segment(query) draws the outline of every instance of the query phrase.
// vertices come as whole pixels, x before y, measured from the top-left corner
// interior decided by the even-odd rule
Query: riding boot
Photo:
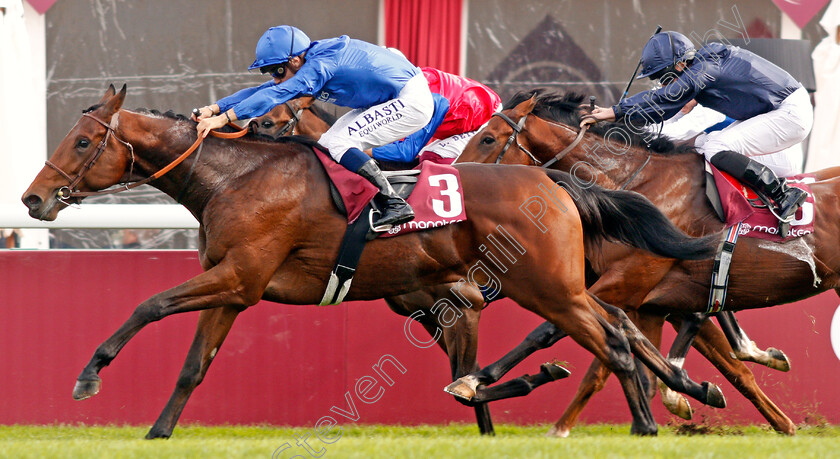
[[[413,210],[407,202],[396,193],[379,168],[374,160],[369,160],[357,170],[358,174],[366,179],[376,186],[380,191],[380,195],[384,201],[380,207],[381,213],[379,217],[373,223],[373,227],[375,231],[386,231],[392,227],[411,221],[415,215]]]
[[[788,187],[784,178],[780,178],[768,167],[741,154],[731,151],[724,151],[714,155],[710,161],[714,166],[732,175],[746,184],[753,190],[776,203],[777,207],[776,213],[778,218],[783,222],[789,222],[797,210],[807,197],[807,193],[799,188]]]

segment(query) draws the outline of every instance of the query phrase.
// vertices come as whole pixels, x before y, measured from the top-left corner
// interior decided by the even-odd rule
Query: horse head
[[[531,165],[537,162],[529,155],[527,141],[524,146],[519,136],[529,119],[528,115],[533,111],[537,101],[536,94],[534,96],[519,103],[513,108],[494,114],[490,121],[470,140],[456,161],[458,163],[472,162],[485,163],[498,163]]]
[[[116,137],[115,132],[118,126],[119,111],[125,99],[126,89],[125,84],[118,94],[111,84],[99,103],[85,110],[82,116],[59,145],[23,195],[22,201],[28,207],[30,216],[41,220],[54,221],[59,211],[71,204],[81,202],[81,197],[71,197],[72,192],[99,190],[120,182],[125,173],[130,160],[130,146]]]
[[[305,97],[297,98],[275,107],[265,115],[255,118],[248,123],[248,128],[251,133],[266,136],[276,139],[283,136],[296,134],[299,130],[301,135],[306,135],[307,130],[305,125],[310,124],[303,120],[309,117],[308,109],[312,106],[315,100],[314,97],[306,96]]]

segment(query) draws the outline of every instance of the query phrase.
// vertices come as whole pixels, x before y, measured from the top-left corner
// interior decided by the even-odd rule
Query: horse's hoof
[[[167,439],[171,437],[171,432],[166,432],[159,430],[154,427],[148,432],[144,438],[148,440],[155,439]]]
[[[658,429],[655,424],[652,426],[636,427],[635,425],[631,426],[631,435],[642,436],[658,436]]]
[[[444,388],[444,391],[454,396],[464,400],[470,401],[476,396],[476,389],[479,383],[476,377],[468,375],[457,380]]]
[[[94,380],[77,380],[73,392],[73,398],[78,401],[87,399],[95,395],[100,391],[101,385],[101,379],[98,378]]]
[[[714,384],[707,382],[703,382],[702,384],[705,390],[706,398],[705,404],[713,407],[720,408],[726,408],[726,403],[725,398],[722,392],[718,386]]]
[[[570,434],[570,429],[562,429],[555,426],[551,426],[553,427],[545,434],[546,437],[567,438]]]
[[[685,420],[691,420],[693,415],[693,411],[688,400],[682,396],[678,396],[674,404],[666,406],[671,413]]]
[[[554,381],[566,378],[571,375],[571,372],[556,362],[548,362],[541,365],[541,372],[546,374]]]
[[[779,371],[786,372],[790,371],[791,367],[790,361],[787,357],[784,352],[776,348],[768,348],[766,351],[771,358],[771,361],[767,365],[768,367]]]

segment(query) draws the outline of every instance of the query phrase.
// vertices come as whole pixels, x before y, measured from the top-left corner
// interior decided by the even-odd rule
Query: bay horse
[[[455,395],[457,401],[476,406],[477,422],[482,433],[492,432],[492,423],[488,409],[483,409],[485,402],[526,395],[541,385],[566,376],[565,369],[548,364],[542,366],[540,374],[519,377],[502,384],[488,386],[500,379],[520,361],[535,351],[546,347],[560,339],[564,333],[547,323],[530,334],[523,343],[499,361],[483,370],[477,378],[460,379],[469,373],[479,371],[476,357],[477,325],[486,302],[476,289],[462,289],[471,303],[470,307],[461,307],[461,313],[467,314],[467,319],[459,323],[460,327],[453,329],[437,342],[449,356],[454,384],[447,387],[446,391]],[[249,122],[249,128],[253,133],[274,138],[292,134],[297,130],[308,137],[317,140],[335,122],[315,108],[313,97],[305,96],[275,107],[268,113]],[[734,352],[738,359],[754,361],[776,369],[788,371],[790,367],[785,354],[774,347],[762,352],[743,332],[729,312],[725,310],[719,318],[730,345],[716,351],[720,355],[728,355]],[[452,286],[446,285],[385,299],[390,308],[399,314],[416,318],[433,335],[441,329],[425,314],[412,316],[412,313],[429,311],[435,299],[451,295],[449,290]],[[671,357],[681,364],[696,334],[704,315],[691,316],[683,323],[673,314],[669,320],[679,327],[680,332],[672,347]],[[666,407],[673,413],[686,419],[691,419],[692,410],[687,400],[663,386],[661,390]],[[583,97],[573,94],[574,101],[563,101],[552,95],[544,95],[537,100],[539,112],[556,110],[555,105],[567,108],[569,113],[575,112]],[[648,338],[658,343],[661,338],[661,319],[649,318],[634,311],[630,314],[644,330],[650,330]],[[520,154],[505,161],[527,165],[538,161],[519,142]],[[767,417],[775,427],[787,432],[794,425],[783,415]],[[762,400],[763,396],[745,388],[748,400]],[[705,334],[719,337],[719,332],[710,321]],[[508,102],[509,106],[521,103],[525,93],[521,93]],[[537,150],[548,161],[551,150]],[[496,158],[502,158],[508,147],[502,147]],[[503,145],[511,145],[514,137],[508,136]],[[705,338],[700,338],[697,346],[706,345]],[[393,164],[394,169],[406,168],[406,165]],[[515,123],[508,121],[512,130]],[[494,159],[491,154],[483,159]],[[454,304],[462,304],[452,298]],[[741,365],[743,371],[750,371]]]
[[[456,284],[445,284],[385,299],[390,309],[400,315],[411,318],[421,324],[449,358],[451,375],[454,380],[480,369],[477,359],[478,336],[477,328],[485,302],[480,291],[470,286],[460,286]],[[299,135],[315,141],[337,120],[314,104],[315,98],[311,96],[303,96],[277,106],[264,115],[249,121],[247,127],[251,133],[276,140],[284,136]],[[519,379],[518,384],[525,387],[535,387],[547,381],[564,378],[569,374],[564,368],[546,363],[536,375],[527,375]],[[494,430],[488,403],[467,403],[456,396],[457,400],[474,408],[479,432],[483,435],[494,435]],[[439,298],[449,299],[452,305],[463,306],[462,299],[472,306],[458,308],[459,319],[453,323],[449,322],[442,323],[432,307]],[[481,394],[490,399],[495,397],[507,398],[509,392],[503,387],[494,387],[493,391]],[[379,162],[382,170],[399,170],[412,166],[401,163]],[[452,288],[460,292],[460,298],[453,295]]]
[[[111,85],[97,104],[84,111],[21,198],[33,218],[52,222],[62,209],[93,192],[133,180],[150,184],[183,204],[199,222],[199,259],[204,272],[139,304],[122,326],[99,346],[78,377],[72,394],[76,401],[95,396],[101,388],[100,371],[112,361],[133,336],[150,323],[181,312],[200,311],[197,331],[172,395],[146,438],[169,438],[191,393],[199,385],[237,315],[261,300],[304,306],[320,302],[347,223],[331,200],[326,173],[311,149],[316,145],[296,138],[280,143],[245,137],[233,140],[197,139],[195,121],[124,110],[125,86],[118,93]],[[568,173],[523,167],[470,164],[458,166],[461,182],[461,191],[469,217],[467,221],[392,238],[371,240],[361,257],[347,300],[369,300],[416,291],[426,287],[461,281],[492,288],[560,328],[597,357],[619,377],[633,416],[632,434],[656,434],[657,428],[632,358],[633,354],[670,386],[712,406],[725,407],[723,396],[714,384],[692,382],[680,368],[666,361],[619,309],[595,299],[585,288],[584,247],[586,238],[618,240],[670,256],[709,260],[719,235],[693,239],[678,230],[651,203],[636,193],[574,186]],[[518,213],[539,186],[552,190],[555,205],[545,206],[542,218],[549,232]],[[484,239],[502,232],[515,259],[494,270],[482,247]],[[201,157],[187,155],[201,143]]]
[[[647,147],[640,136],[630,133],[631,146],[621,141],[614,129],[627,129],[615,123],[601,123],[584,135],[581,143],[558,160],[555,167],[579,174],[579,180],[595,183],[606,188],[634,190],[651,199],[678,227],[695,236],[717,232],[724,227],[705,197],[703,158],[691,148],[661,142],[657,151]],[[810,186],[817,204],[814,234],[782,244],[742,237],[736,248],[732,262],[726,308],[731,311],[771,306],[797,301],[840,286],[840,264],[838,203],[840,167],[816,172],[817,182]],[[596,255],[589,258],[599,278],[589,289],[600,298],[625,310],[651,341],[658,345],[665,313],[679,328],[678,313],[702,313],[706,310],[711,276],[708,267],[697,263],[652,258],[634,249],[605,244],[592,249]],[[506,142],[512,144],[500,162],[508,164],[531,164],[549,162],[579,136],[581,95],[560,95],[536,91],[515,96],[504,112],[511,122],[496,116],[468,145],[457,162],[496,162]],[[743,394],[751,401],[777,431],[792,435],[796,426],[758,387],[750,370],[731,355],[730,345],[717,327],[705,319],[693,345]],[[566,437],[589,398],[603,387],[609,371],[594,361],[573,401],[551,431],[556,435]],[[545,324],[533,334],[543,341],[525,343],[511,358],[518,359],[557,340],[562,334],[553,335],[553,325]],[[515,365],[514,360],[497,363],[505,368]],[[662,400],[676,402],[666,390]],[[741,331],[743,344],[754,347]],[[691,338],[675,346],[689,346]],[[610,149],[623,152],[614,156]]]

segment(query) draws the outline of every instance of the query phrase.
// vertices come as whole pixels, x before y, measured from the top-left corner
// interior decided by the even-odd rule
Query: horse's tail
[[[688,236],[677,227],[656,207],[646,198],[639,193],[628,191],[608,190],[596,185],[584,188],[574,183],[569,174],[560,171],[546,170],[549,177],[568,192],[574,201],[580,214],[585,236],[594,242],[601,238],[634,246],[668,258],[687,259],[706,259],[714,257],[721,235],[718,233],[696,238]]]

